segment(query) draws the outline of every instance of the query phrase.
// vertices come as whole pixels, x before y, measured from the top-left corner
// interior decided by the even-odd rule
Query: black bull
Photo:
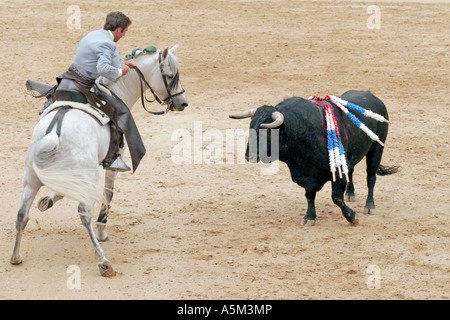
[[[266,105],[230,117],[236,119],[251,117],[250,130],[256,133],[256,138],[259,142],[259,133],[261,128],[267,128],[267,152],[260,152],[259,147],[255,148],[247,146],[246,159],[252,162],[261,161],[265,163],[275,160],[279,160],[287,164],[293,181],[305,189],[308,206],[302,225],[314,225],[316,218],[315,201],[316,193],[321,190],[325,183],[332,180],[328,156],[326,126],[324,109],[303,98],[293,97],[283,101],[275,107]],[[332,183],[332,200],[341,209],[344,216],[351,224],[358,224],[358,215],[344,203],[344,191],[349,202],[354,199],[354,187],[352,177],[355,165],[366,156],[368,194],[365,207],[365,213],[373,213],[375,206],[373,197],[376,175],[385,175],[392,174],[398,171],[397,167],[386,168],[380,164],[384,148],[356,126],[340,109],[332,105],[335,114],[346,155],[349,170],[347,183],[345,176],[341,179],[337,176],[336,181]],[[368,91],[348,91],[339,97],[348,101],[379,114],[388,119],[388,115],[384,103]],[[383,143],[387,140],[388,129],[388,123],[374,120],[353,112],[364,124],[376,134]],[[274,159],[270,153],[271,148],[271,130],[278,130],[279,142],[278,159]]]

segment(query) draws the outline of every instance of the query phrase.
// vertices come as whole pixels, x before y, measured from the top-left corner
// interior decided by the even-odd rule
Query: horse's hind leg
[[[40,188],[40,185],[33,186],[30,184],[25,184],[24,187],[21,198],[21,206],[19,210],[17,215],[16,226],[16,237],[15,244],[11,258],[10,262],[14,265],[22,264],[22,258],[20,254],[20,247],[22,235],[25,228],[29,219],[29,211],[32,203],[37,193]]]
[[[50,208],[58,201],[64,198],[65,197],[56,193],[51,197],[47,196],[40,199],[38,203],[38,209],[43,212]]]
[[[92,219],[89,211],[86,205],[80,204],[78,208],[78,212],[80,213],[80,217],[83,225],[85,226],[88,231],[90,237],[93,244],[95,253],[99,261],[98,265],[101,275],[105,277],[111,277],[115,275],[115,273],[109,260],[106,259],[105,254],[100,244],[95,235],[94,230],[92,224]]]
[[[96,223],[97,229],[96,237],[100,241],[105,241],[108,239],[108,235],[105,230],[108,216],[110,208],[110,205],[113,195],[114,184],[117,173],[116,171],[106,170],[105,177],[105,181],[104,192],[106,200],[106,204],[102,204],[100,212]]]

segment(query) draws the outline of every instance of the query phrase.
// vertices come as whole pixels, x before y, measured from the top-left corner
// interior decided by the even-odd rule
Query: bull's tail
[[[104,198],[103,189],[98,180],[98,169],[77,168],[69,155],[65,155],[60,152],[60,140],[56,133],[52,131],[41,139],[34,147],[32,157],[33,168],[36,174],[42,183],[57,193],[64,196],[86,205],[92,209],[95,202],[104,202]]]
[[[380,164],[377,169],[377,175],[384,176],[394,174],[400,171],[400,166],[392,166],[390,167],[384,166]]]

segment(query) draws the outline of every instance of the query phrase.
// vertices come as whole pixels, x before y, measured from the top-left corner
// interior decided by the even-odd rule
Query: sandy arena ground
[[[212,1],[194,0],[122,1],[120,6],[107,1],[4,1],[0,2],[2,26],[0,53],[3,58],[1,74],[2,111],[0,166],[0,299],[450,299],[449,222],[449,169],[450,147],[449,130],[450,42],[448,29],[450,17],[450,3],[331,1]],[[52,192],[42,187],[33,205],[22,243],[23,265],[13,266],[9,262],[15,236],[15,221],[20,202],[25,155],[43,101],[36,102],[25,94],[25,80],[30,79],[51,84],[71,63],[80,39],[89,31],[102,28],[106,12],[122,10],[134,21],[127,34],[117,45],[124,56],[134,48],[154,45],[160,49],[180,43],[177,53],[181,67],[181,79],[191,105],[183,112],[157,116],[148,115],[137,103],[133,111],[148,151],[136,173],[123,173],[118,177],[108,225],[109,240],[102,245],[117,274],[114,278],[101,278],[91,243],[77,213],[77,204],[65,198],[44,214],[36,209],[37,199]],[[368,216],[362,214],[366,196],[365,163],[358,165],[355,174],[357,198],[350,206],[360,213],[360,226],[350,226],[332,202],[328,183],[317,197],[318,220],[314,227],[301,227],[301,221],[307,206],[303,189],[292,182],[286,165],[280,163],[277,175],[261,175],[262,164],[238,163],[239,153],[223,153],[232,163],[175,164],[170,154],[179,141],[170,139],[176,129],[187,129],[194,137],[196,125],[204,132],[215,129],[225,137],[227,129],[248,129],[249,120],[231,120],[227,115],[265,104],[275,104],[290,96],[339,95],[350,89],[370,90],[386,103],[392,122],[382,164],[402,166],[402,171],[396,175],[378,178],[375,193],[376,215]],[[68,266],[77,266],[81,273],[81,289],[67,287]],[[81,11],[80,29],[71,29],[66,25],[72,13],[66,11],[70,5],[77,5]],[[381,20],[380,29],[371,29],[373,12],[368,7],[378,5]],[[204,141],[203,150],[208,150],[209,141]]]

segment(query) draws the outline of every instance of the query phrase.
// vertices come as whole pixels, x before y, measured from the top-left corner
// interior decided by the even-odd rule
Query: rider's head
[[[131,21],[126,15],[121,12],[117,11],[118,12],[112,12],[107,15],[104,27],[105,30],[108,30],[112,32],[114,37],[114,41],[116,42],[123,36],[124,36],[128,29],[128,26],[131,25]]]

